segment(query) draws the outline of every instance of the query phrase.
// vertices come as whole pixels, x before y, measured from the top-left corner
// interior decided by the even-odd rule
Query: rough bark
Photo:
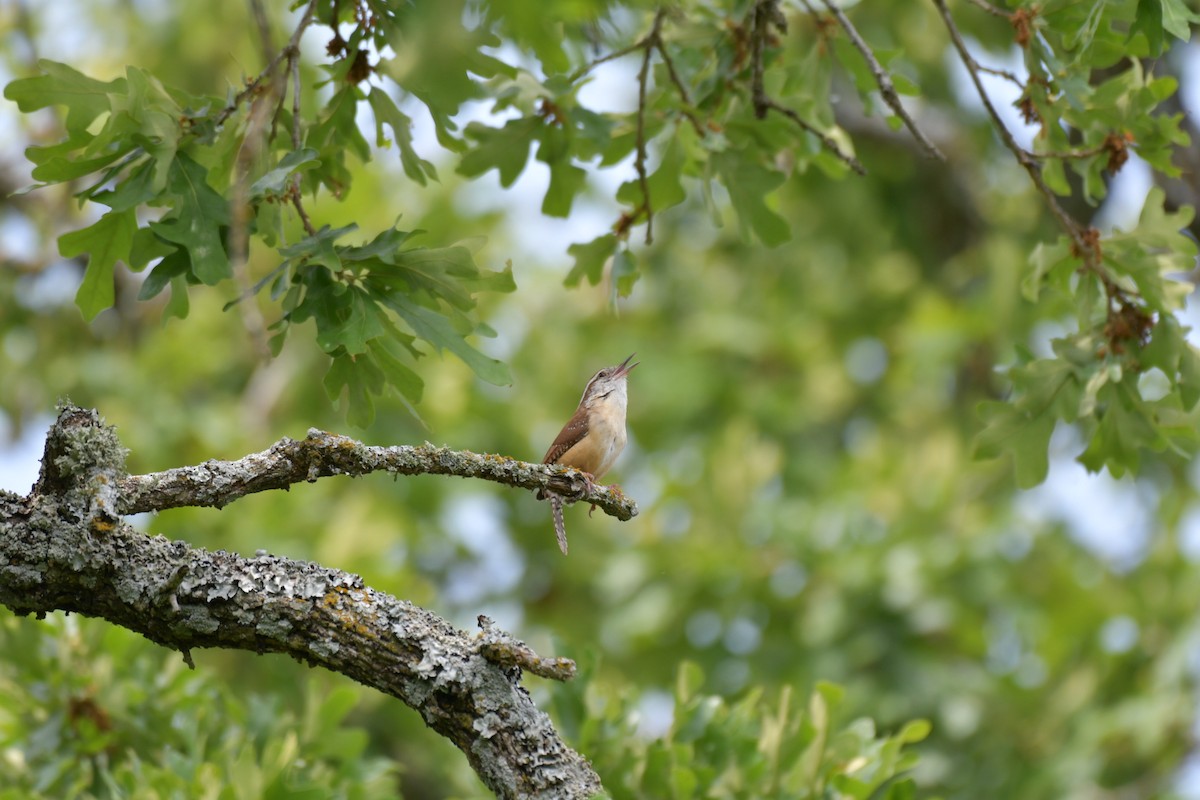
[[[521,669],[560,680],[575,674],[570,660],[541,657],[481,617],[481,633],[470,637],[431,612],[365,586],[359,576],[313,564],[268,556],[249,558],[141,534],[120,520],[120,514],[185,505],[223,505],[245,494],[334,474],[358,474],[377,469],[484,477],[517,486],[572,491],[617,516],[636,514],[636,506],[603,486],[590,493],[575,488],[569,472],[505,459],[433,448],[370,448],[346,438],[313,430],[302,443],[284,439],[267,451],[233,462],[217,462],[146,476],[124,477],[124,452],[114,432],[93,411],[67,407],[48,434],[40,478],[29,496],[0,493],[0,603],[19,614],[65,611],[100,617],[182,652],[189,662],[192,648],[219,647],[285,653],[310,664],[323,666],[402,700],[463,751],[485,784],[501,798],[585,798],[602,791],[599,779],[585,759],[569,748],[520,685]]]

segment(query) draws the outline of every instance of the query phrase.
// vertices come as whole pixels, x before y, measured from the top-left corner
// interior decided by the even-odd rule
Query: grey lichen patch
[[[327,663],[335,658],[342,648],[338,642],[328,639],[317,638],[310,642],[309,649],[314,655]]]
[[[284,616],[270,613],[261,615],[255,627],[255,632],[265,638],[282,642],[292,633],[295,627],[292,621]]]
[[[202,606],[193,606],[181,609],[179,621],[176,630],[190,634],[196,633],[203,634],[213,634],[220,628],[220,621],[214,616],[210,610]]]
[[[62,476],[88,477],[97,472],[119,476],[125,473],[127,451],[121,444],[113,427],[107,425],[94,410],[85,410],[73,407],[65,410],[56,424],[58,434],[53,459],[55,467]]]
[[[135,605],[142,600],[145,588],[145,576],[131,575],[129,576],[121,576],[114,580],[114,588],[121,601],[129,605]]]
[[[503,728],[503,721],[500,716],[491,711],[473,720],[472,727],[484,738],[490,738]]]
[[[49,499],[55,507],[58,517],[70,520],[87,520],[90,532],[101,535],[111,533],[119,516],[120,482],[125,474],[126,449],[122,447],[114,429],[104,423],[95,411],[64,404],[47,436],[40,475],[34,490],[36,496]]]

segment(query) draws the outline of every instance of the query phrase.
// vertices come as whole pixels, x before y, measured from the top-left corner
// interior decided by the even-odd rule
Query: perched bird
[[[542,463],[559,464],[583,471],[590,489],[591,482],[600,478],[610,469],[626,444],[627,375],[640,362],[630,363],[635,354],[631,354],[624,362],[598,371],[587,384],[576,411],[546,452]],[[568,552],[561,496],[539,489],[538,498],[543,499],[548,495],[551,502],[555,529],[560,549],[564,555]]]

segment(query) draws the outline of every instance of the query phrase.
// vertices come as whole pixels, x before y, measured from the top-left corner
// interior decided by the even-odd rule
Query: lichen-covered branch
[[[420,713],[426,723],[461,749],[485,784],[502,798],[587,798],[603,790],[587,760],[564,744],[546,716],[519,685],[520,669],[533,666],[544,676],[566,680],[574,671],[569,660],[540,658],[524,644],[489,626],[477,637],[459,631],[433,613],[367,587],[358,576],[314,564],[267,556],[251,558],[194,548],[182,542],[147,536],[113,518],[113,476],[123,465],[124,453],[114,434],[93,411],[67,407],[49,433],[41,477],[29,497],[0,493],[0,603],[19,614],[67,611],[103,618],[189,655],[194,648],[215,647],[284,653],[309,664],[323,666],[399,699]]]
[[[556,465],[533,464],[494,454],[479,454],[426,444],[418,446],[369,446],[342,435],[312,429],[304,440],[282,439],[266,450],[234,461],[215,461],[143,475],[127,476],[121,481],[120,514],[128,514],[187,506],[222,507],[248,494],[287,487],[300,482],[336,475],[360,476],[379,471],[405,475],[434,474],[484,479],[524,489],[548,489],[572,502],[585,500],[620,520],[629,520],[638,513],[637,506],[618,489],[590,483],[580,471]]]

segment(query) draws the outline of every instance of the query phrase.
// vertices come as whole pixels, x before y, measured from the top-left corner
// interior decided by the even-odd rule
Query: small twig
[[[248,272],[249,236],[251,209],[249,194],[251,168],[264,140],[264,133],[267,123],[267,112],[270,106],[265,97],[252,102],[247,129],[236,160],[236,178],[234,182],[231,200],[231,221],[228,239],[233,274],[240,294],[244,299],[252,294],[252,286]],[[252,301],[239,304],[241,318],[261,361],[266,362],[272,357],[266,331],[266,325],[257,303]]]
[[[1100,154],[1109,149],[1109,143],[1104,142],[1094,147],[1082,150],[1066,151],[1039,152],[1035,151],[1026,151],[1030,157],[1037,159],[1057,159],[1068,160],[1089,158]]]
[[[901,102],[890,76],[876,58],[873,52],[843,11],[830,0],[821,0],[825,6],[845,31],[851,42],[867,63],[884,100],[896,115],[900,117],[915,139],[924,147],[929,155],[940,160],[944,160],[944,156],[936,146],[918,127]]]
[[[987,67],[977,63],[976,66],[980,72],[997,76],[1007,80],[1023,90],[1025,89],[1025,84],[1013,73],[1009,71],[997,68]]]
[[[289,192],[291,201],[299,216],[306,232],[311,237],[316,235],[316,230],[306,212],[303,206],[301,199],[298,185],[293,184],[293,191]]]
[[[293,148],[299,150],[302,144],[300,122],[300,103],[301,87],[299,73],[299,49],[292,49],[288,55],[290,69],[292,77],[292,99],[293,103],[292,114],[292,128],[291,133]]]
[[[841,150],[837,142],[801,118],[797,112],[768,98],[765,105],[768,110],[775,111],[789,118],[804,130],[817,137],[826,149],[834,153],[839,159],[843,161],[858,175],[866,175],[867,171],[865,167],[856,157]]]
[[[1012,16],[1011,13],[990,3],[985,0],[968,0],[979,8],[992,15],[1011,20]]]
[[[633,53],[646,47],[644,39],[639,41],[626,47],[595,59],[587,64],[581,67],[569,76],[569,82],[573,83],[589,73],[597,66]]]
[[[681,111],[689,121],[698,135],[702,137],[706,135],[704,127],[699,120],[691,110],[692,103],[688,89],[682,81],[675,68],[674,62],[668,53],[660,35],[654,42],[655,49],[657,49],[667,69],[669,77],[676,88],[685,107]]]
[[[767,7],[773,4],[776,0],[758,0],[751,13],[752,19],[751,52],[752,86],[752,99],[756,117],[764,120],[770,109],[772,101],[767,97],[764,86],[764,74],[763,53],[767,34],[768,16]]]
[[[263,54],[266,59],[273,49],[271,39],[270,26],[263,0],[250,0],[250,4],[254,20],[259,34],[260,44]]]
[[[286,51],[280,51],[271,60],[266,67],[239,92],[227,106],[220,111],[214,119],[214,126],[220,128],[247,98],[259,91],[264,80],[271,77],[278,65],[286,56]]]
[[[299,64],[300,60],[299,41],[304,29],[312,18],[317,0],[312,0],[307,7],[303,19],[288,45],[288,58],[292,81],[292,124],[291,136],[294,150],[299,150],[302,145],[300,121],[300,105],[301,89]],[[301,179],[300,173],[296,172],[292,177],[292,186],[290,194],[291,202],[296,209],[306,232],[310,237],[316,235],[316,231],[303,206],[300,187]]]
[[[564,682],[573,679],[576,673],[576,665],[573,660],[562,657],[544,657],[539,655],[525,643],[504,631],[494,627],[494,621],[485,615],[479,615],[477,622],[481,630],[478,636],[480,653],[487,660],[502,666],[515,667],[541,677]]]
[[[635,168],[642,197],[642,203],[630,212],[623,214],[615,227],[619,235],[624,236],[631,225],[643,218],[646,223],[646,244],[653,243],[653,207],[651,202],[647,166],[647,145],[645,127],[649,74],[653,53],[657,51],[666,67],[671,82],[680,96],[682,106],[680,110],[699,136],[704,137],[707,132],[704,125],[692,110],[690,93],[679,74],[662,38],[662,27],[668,11],[661,7],[655,13],[651,30],[634,44],[596,59],[575,71],[568,79],[572,82],[578,80],[598,66],[609,61],[629,55],[640,50],[643,54],[641,66],[638,73],[638,103],[636,118]]]
[[[298,51],[299,42],[307,28],[311,23],[317,0],[311,0],[287,46],[275,54],[261,72],[240,92],[233,99],[215,118],[214,125],[219,128],[237,109],[247,98],[259,91],[263,82],[273,76],[280,62],[286,59],[293,60]],[[265,27],[265,16],[258,21],[260,36],[265,47],[269,47],[269,32]],[[256,18],[260,10],[255,0]]]
[[[1151,326],[1151,319],[1130,299],[1131,293],[1121,288],[1103,266],[1099,232],[1095,229],[1081,224],[1068,214],[1044,180],[1038,160],[1045,158],[1077,158],[1095,155],[1111,147],[1107,141],[1099,146],[1088,150],[1053,153],[1032,153],[1019,145],[1002,120],[984,89],[980,77],[981,67],[971,54],[946,5],[945,0],[932,0],[942,18],[961,60],[966,67],[979,96],[1003,142],[1028,174],[1062,229],[1071,241],[1073,254],[1080,260],[1083,269],[1095,276],[1102,286],[1106,296],[1106,333],[1128,327],[1129,322],[1122,317],[1133,317],[1139,326],[1144,319]]]
[[[1035,187],[1043,197],[1060,226],[1071,240],[1074,248],[1087,268],[1101,275],[1102,279],[1107,280],[1101,273],[1097,249],[1094,242],[1090,240],[1086,229],[1067,213],[1043,178],[1039,164],[1031,154],[1018,144],[993,105],[982,84],[979,65],[971,54],[946,5],[945,0],[932,0],[940,14],[956,49],[969,74],[978,94],[1002,141],[1029,175]]]
[[[638,75],[638,106],[636,120],[636,151],[635,166],[642,195],[646,219],[646,231],[645,242],[648,246],[653,240],[653,209],[651,201],[646,162],[645,118],[647,86],[650,64],[655,43],[659,39],[661,27],[666,12],[660,8],[655,16],[650,34],[643,38],[644,55],[641,68]]]
[[[866,168],[853,156],[843,151],[835,140],[806,121],[795,111],[775,101],[767,95],[764,86],[764,72],[763,59],[769,24],[779,12],[775,4],[778,0],[759,0],[752,11],[751,56],[752,83],[751,87],[753,107],[757,118],[763,120],[771,110],[779,113],[791,120],[804,131],[816,137],[824,147],[845,163],[857,174],[866,175]]]

